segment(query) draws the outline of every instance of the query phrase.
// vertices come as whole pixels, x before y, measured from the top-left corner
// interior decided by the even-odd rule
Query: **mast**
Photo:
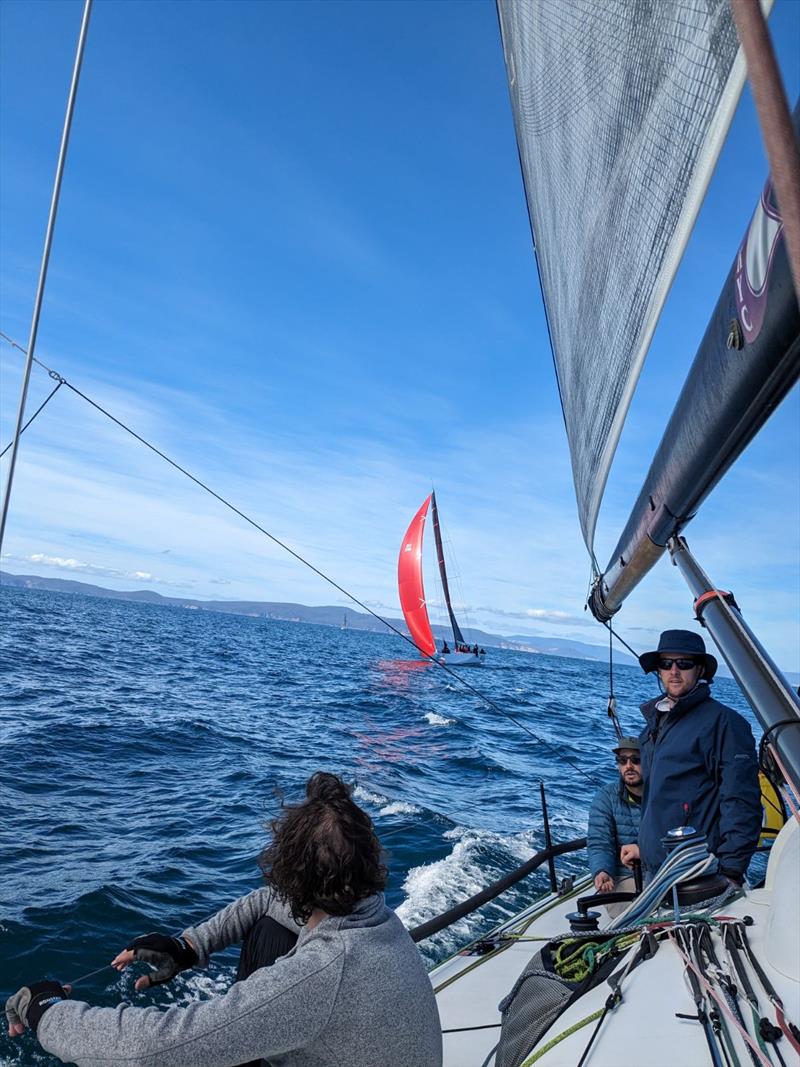
[[[732,594],[717,589],[691,553],[685,540],[679,536],[670,540],[668,547],[673,561],[681,573],[693,595],[696,618],[708,631],[763,728],[771,737],[771,743],[778,750],[795,782],[800,784],[800,699],[747,624]]]
[[[21,387],[16,424],[13,440],[7,481],[0,511],[0,549],[3,541],[17,457],[20,436],[23,426],[26,402],[38,331],[41,308],[43,300],[63,176],[89,21],[92,0],[85,0],[61,140],[40,268],[26,353],[26,360]]]
[[[447,576],[439,518],[435,492],[432,492],[431,497],[434,532],[439,570],[447,609],[453,632],[454,641],[456,645],[462,645],[466,643],[457,621],[452,607]]]

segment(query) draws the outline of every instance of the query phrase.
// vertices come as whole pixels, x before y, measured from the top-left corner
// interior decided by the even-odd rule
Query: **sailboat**
[[[800,925],[797,910],[800,875],[800,703],[745,622],[731,594],[717,589],[690,553],[682,532],[702,501],[798,377],[800,319],[789,264],[787,224],[782,216],[784,192],[768,184],[732,267],[683,392],[625,530],[604,571],[597,567],[590,605],[598,619],[608,621],[657,560],[667,551],[692,591],[694,606],[764,728],[763,748],[777,764],[795,813],[776,834],[763,887],[749,889],[709,915],[709,926],[735,930],[736,944],[727,945],[707,982],[672,939],[658,899],[630,926],[627,945],[592,915],[590,879],[557,878],[555,859],[586,847],[583,839],[552,844],[543,803],[544,849],[505,879],[413,932],[418,942],[473,911],[520,879],[548,863],[551,890],[529,907],[434,969],[432,976],[442,1019],[446,1064],[450,1067],[569,1067],[610,1063],[625,1067],[755,1062],[764,1067],[800,1061]],[[499,0],[500,23],[523,172],[572,455],[583,533],[591,556],[600,498],[633,387],[743,81],[744,67],[728,4],[719,0],[687,0],[679,5],[602,4],[588,0]],[[581,927],[605,934],[616,954],[608,982],[575,985],[560,1004],[545,994],[531,1006],[531,1030],[521,1020],[514,1053],[497,1045],[504,1020],[497,1005],[532,977],[539,949]],[[421,550],[426,514],[432,504],[439,561],[443,564],[434,494],[416,512],[401,549],[398,573],[406,623],[421,653],[436,653],[422,582]],[[738,979],[738,1015],[716,990],[733,965]],[[759,18],[759,5],[744,4]]]
[[[793,811],[771,846],[764,884],[737,893],[706,881],[693,899],[677,863],[685,826],[671,831],[676,849],[648,885],[629,896],[625,913],[609,922],[590,877],[558,879],[554,860],[586,846],[585,838],[552,845],[543,799],[545,848],[520,868],[412,934],[421,941],[468,914],[546,863],[551,890],[523,911],[431,971],[442,1021],[445,1067],[642,1067],[800,1064],[800,700],[751,630],[731,593],[717,588],[690,551],[683,532],[703,501],[800,376],[800,162],[797,151],[800,107],[790,119],[761,9],[756,0],[689,0],[682,5],[498,0],[497,7],[527,205],[570,450],[581,526],[595,572],[587,607],[605,625],[665,552],[689,586],[696,618],[708,631],[763,729],[761,767],[777,766],[779,787]],[[745,55],[772,170],[738,250],[692,367],[623,533],[602,571],[594,553],[594,533],[606,479],[641,366],[745,80]]]
[[[402,542],[398,560],[398,590],[403,615],[410,634],[419,651],[425,656],[454,667],[482,665],[486,655],[474,646],[475,652],[467,645],[452,606],[445,560],[438,508],[433,490],[424,501],[411,521]],[[452,649],[445,640],[439,652],[431,627],[424,590],[422,549],[425,525],[429,508],[431,509],[440,579],[453,636]]]

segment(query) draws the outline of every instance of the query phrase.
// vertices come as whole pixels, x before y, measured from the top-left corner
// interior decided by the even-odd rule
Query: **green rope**
[[[567,981],[580,982],[594,972],[598,965],[612,952],[624,952],[639,941],[639,933],[626,933],[601,942],[595,941],[586,942],[578,939],[570,939],[559,942],[553,953],[556,973],[561,978]]]
[[[751,1004],[750,1006],[753,1019],[753,1028],[755,1036],[761,1050],[766,1055],[767,1059],[771,1059],[769,1051],[761,1033],[760,1022],[760,1016],[755,1007]]]
[[[606,1008],[601,1008],[560,1033],[526,1059],[521,1065],[521,1067],[529,1067],[537,1061],[559,1043],[577,1031],[594,1021],[600,1018]]]
[[[500,941],[518,942],[548,942],[553,940],[553,936],[535,936],[512,934],[502,934],[499,938]]]

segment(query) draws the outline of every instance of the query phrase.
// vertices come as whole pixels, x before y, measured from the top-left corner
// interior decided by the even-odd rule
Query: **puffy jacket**
[[[620,776],[616,781],[604,786],[595,794],[590,808],[587,835],[587,846],[590,872],[594,878],[600,871],[605,871],[616,879],[629,874],[629,870],[620,863],[619,856],[622,845],[636,842],[639,834],[641,808],[639,804],[630,801],[623,781]]]
[[[360,901],[349,916],[328,916],[312,929],[297,926],[285,906],[265,887],[237,900],[199,926],[184,931],[199,952],[198,966],[205,966],[210,954],[239,941],[262,915],[268,915],[300,935],[294,949],[274,963],[233,984],[226,995],[167,1009],[121,1006],[101,1008],[71,1000],[63,1000],[46,1011],[36,1033],[43,1048],[63,1060],[87,1067],[222,1067],[267,1057],[272,1067],[442,1067],[442,1039],[435,997],[419,952],[394,912],[386,907],[381,893]]]
[[[756,750],[751,728],[741,715],[712,698],[707,684],[700,683],[661,716],[656,707],[663,698],[654,699],[640,707],[647,724],[640,736],[644,787],[639,843],[644,876],[650,877],[667,856],[661,840],[668,830],[688,823],[708,836],[709,849],[717,855],[722,872],[738,879],[744,874],[758,840],[762,819]]]

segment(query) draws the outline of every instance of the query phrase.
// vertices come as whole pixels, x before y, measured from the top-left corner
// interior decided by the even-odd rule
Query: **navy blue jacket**
[[[593,877],[603,870],[616,879],[631,874],[630,870],[622,865],[619,858],[622,845],[637,842],[640,822],[640,804],[629,801],[627,789],[619,776],[617,780],[604,786],[594,795],[589,814],[587,840],[589,868]]]
[[[644,876],[650,877],[667,856],[660,840],[668,830],[687,823],[707,835],[710,850],[717,855],[722,872],[738,878],[744,874],[758,840],[762,819],[755,742],[749,725],[740,714],[711,698],[708,684],[700,683],[688,694],[678,700],[657,725],[659,697],[640,707],[647,724],[640,736],[644,787],[639,843]]]

